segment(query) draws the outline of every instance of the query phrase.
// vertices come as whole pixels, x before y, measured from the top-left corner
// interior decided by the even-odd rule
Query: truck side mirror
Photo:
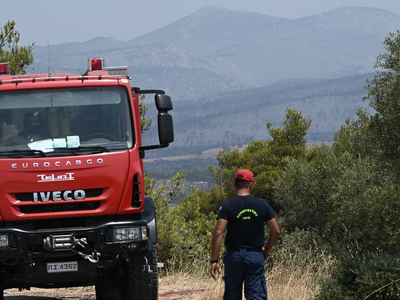
[[[159,145],[154,145],[144,146],[140,147],[140,157],[144,159],[144,151],[146,150],[157,149],[167,147],[174,141],[174,137],[173,118],[168,112],[173,109],[172,101],[170,96],[166,95],[163,90],[139,90],[141,89],[133,86],[132,92],[139,94],[155,94],[155,104],[158,111],[158,118],[157,116],[158,125]]]
[[[167,95],[163,94],[155,94],[155,101],[158,112],[158,129],[159,141],[160,145],[163,145],[171,143],[174,141],[174,136],[173,121],[172,116],[167,112],[173,109],[171,98]]]

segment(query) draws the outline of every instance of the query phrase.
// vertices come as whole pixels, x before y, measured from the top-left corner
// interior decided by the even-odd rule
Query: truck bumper
[[[36,258],[63,257],[80,253],[84,255],[89,255],[95,251],[101,255],[139,252],[149,248],[149,230],[146,220],[134,220],[128,216],[117,219],[113,216],[108,216],[89,220],[83,220],[71,219],[69,225],[67,220],[49,220],[44,226],[34,221],[22,224],[18,224],[18,222],[6,222],[0,230],[0,261],[24,259],[28,260]],[[138,228],[140,233],[136,235]],[[126,234],[126,228],[129,234]],[[119,229],[116,234],[116,229]]]

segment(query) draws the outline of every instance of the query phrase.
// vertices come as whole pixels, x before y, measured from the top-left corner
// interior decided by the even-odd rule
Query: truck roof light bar
[[[105,59],[103,58],[90,58],[92,59],[88,59],[88,70],[94,71],[95,70],[103,70],[105,67]]]
[[[0,75],[9,75],[10,73],[9,68],[9,64],[7,63],[0,63]]]
[[[139,94],[164,94],[166,93],[162,90],[142,90],[138,87],[132,87],[131,90],[136,93]]]

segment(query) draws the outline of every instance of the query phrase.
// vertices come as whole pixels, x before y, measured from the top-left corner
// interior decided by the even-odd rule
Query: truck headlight
[[[9,238],[8,234],[0,234],[0,248],[8,248],[9,246]]]
[[[140,227],[136,227],[118,228],[114,228],[113,231],[113,242],[117,243],[126,242],[138,241],[147,239],[147,228],[144,226]]]

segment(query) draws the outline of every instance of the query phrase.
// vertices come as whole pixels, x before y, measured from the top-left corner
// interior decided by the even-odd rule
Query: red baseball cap
[[[240,169],[242,170],[237,171],[235,175],[235,179],[243,180],[248,181],[254,182],[255,185],[257,183],[254,180],[254,175],[250,170],[244,169]]]

